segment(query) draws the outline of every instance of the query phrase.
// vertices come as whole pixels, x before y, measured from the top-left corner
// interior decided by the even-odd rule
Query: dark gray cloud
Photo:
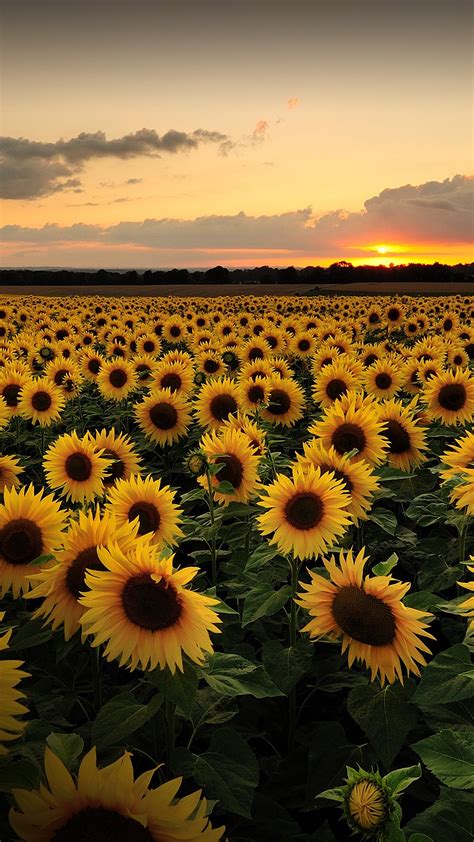
[[[99,226],[78,224],[66,227],[50,224],[39,229],[5,225],[1,239],[11,242],[24,241],[37,243],[86,240],[106,245],[139,245],[150,248],[180,251],[196,249],[283,249],[294,255],[322,256],[340,254],[363,254],[367,245],[379,243],[399,244],[422,243],[470,243],[472,234],[474,178],[457,174],[440,182],[431,181],[419,186],[408,185],[387,189],[366,201],[361,211],[349,213],[340,209],[315,218],[311,207],[276,215],[249,216],[242,211],[234,215],[210,215],[188,220],[163,218],[121,222],[105,228]]]
[[[32,141],[24,138],[0,137],[0,197],[10,199],[30,199],[80,187],[78,176],[88,161],[108,157],[127,159],[139,157],[161,157],[161,153],[172,154],[195,149],[201,144],[219,144],[221,154],[227,154],[233,147],[233,141],[225,134],[200,128],[190,133],[171,130],[160,136],[155,130],[144,128],[120,138],[108,140],[103,130],[93,133],[83,132],[69,140],[61,139],[55,142]],[[140,183],[133,179],[127,183]]]

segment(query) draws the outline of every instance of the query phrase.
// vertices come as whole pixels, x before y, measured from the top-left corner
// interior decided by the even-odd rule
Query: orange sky
[[[2,212],[3,266],[152,267],[229,265],[326,265],[341,258],[356,263],[466,262],[474,259],[470,245],[472,230],[472,149],[469,4],[463,0],[449,4],[433,1],[427,14],[404,0],[393,9],[368,0],[356,5],[340,0],[327,5],[304,2],[261,4],[243,2],[189,4],[188,15],[168,1],[154,9],[146,2],[65,4],[52,0],[44,5],[29,0],[6,12],[4,26],[2,128],[3,139]]]

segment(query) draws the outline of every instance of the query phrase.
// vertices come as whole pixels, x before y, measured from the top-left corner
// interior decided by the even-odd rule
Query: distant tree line
[[[267,266],[242,269],[231,269],[221,266],[216,266],[207,270],[194,270],[181,269],[134,271],[49,269],[0,269],[0,286],[31,286],[142,285],[185,285],[196,286],[208,284],[311,284],[315,286],[364,282],[382,283],[387,281],[408,282],[445,282],[474,281],[474,263],[451,266],[439,263],[380,266],[355,266],[345,261],[340,261],[324,268],[318,266],[275,268]]]

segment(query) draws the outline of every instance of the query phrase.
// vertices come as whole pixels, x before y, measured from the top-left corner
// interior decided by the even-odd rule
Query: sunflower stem
[[[289,640],[291,649],[296,648],[297,636],[297,606],[295,602],[295,598],[297,590],[299,569],[299,565],[297,559],[290,559],[291,579],[291,585],[289,627]],[[288,702],[289,707],[288,714],[288,753],[291,753],[295,747],[296,721],[296,684],[290,691]]]
[[[214,502],[211,475],[208,468],[206,471],[208,491],[208,500],[212,535],[211,538],[211,578],[213,587],[217,589],[217,568],[216,545],[216,538],[214,528],[215,524],[214,509]]]
[[[166,763],[168,772],[171,772],[171,764],[172,758],[175,748],[175,727],[176,705],[167,698],[165,701],[166,736]]]
[[[95,711],[98,713],[102,706],[102,679],[101,662],[100,647],[98,646],[90,649],[91,657],[91,668],[93,680],[94,706]]]
[[[467,523],[458,529],[458,541],[459,563],[461,564],[465,561],[466,551],[466,547],[468,528],[468,523]]]

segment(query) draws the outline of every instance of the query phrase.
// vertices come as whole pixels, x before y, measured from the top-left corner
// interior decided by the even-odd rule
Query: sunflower
[[[81,378],[80,369],[78,365],[71,359],[67,359],[63,356],[59,355],[45,366],[45,377],[53,382],[59,388],[63,387],[66,380],[71,379],[80,382]]]
[[[322,473],[320,469],[311,466],[304,470],[299,466],[294,468],[292,479],[280,473],[272,484],[264,488],[267,496],[258,501],[259,505],[269,510],[257,517],[260,532],[264,535],[275,533],[268,543],[278,545],[279,550],[284,553],[292,552],[298,558],[312,558],[326,550],[337,536],[342,535],[350,521],[345,510],[350,504],[350,497],[344,489],[344,484],[329,473]]]
[[[105,361],[103,357],[98,353],[97,353],[92,350],[84,352],[81,358],[80,365],[83,374],[85,378],[91,381],[96,381],[103,365]]]
[[[390,330],[396,329],[402,322],[405,315],[404,308],[394,301],[389,305],[388,305],[385,311],[385,317],[388,324]]]
[[[217,428],[232,415],[236,413],[240,407],[240,394],[238,384],[226,376],[213,380],[203,385],[200,391],[196,405],[197,415],[198,420],[201,426],[213,429]]]
[[[461,481],[460,484],[455,486],[451,492],[451,501],[458,509],[463,510],[465,514],[474,515],[474,468],[461,468],[455,476]]]
[[[211,483],[214,488],[214,499],[226,505],[232,502],[246,502],[255,493],[258,483],[257,471],[259,459],[245,434],[235,429],[228,429],[219,432],[214,431],[203,436],[201,442],[201,449],[209,463],[222,466],[217,474],[211,475]],[[230,483],[234,490],[232,494],[217,490],[222,482]],[[207,489],[207,476],[200,476],[197,481]]]
[[[408,673],[420,675],[419,665],[427,664],[423,654],[430,651],[420,637],[434,638],[427,630],[426,620],[433,615],[404,605],[402,599],[409,589],[410,584],[394,581],[391,576],[363,576],[363,569],[367,560],[364,547],[354,559],[352,550],[340,551],[339,567],[333,556],[324,562],[330,581],[320,575],[310,571],[311,583],[299,583],[306,593],[298,595],[297,603],[309,611],[312,618],[302,631],[308,631],[311,638],[327,635],[333,638],[342,638],[342,652],[348,651],[348,663],[350,668],[356,659],[370,669],[372,682],[379,673],[382,687],[387,680],[391,684],[398,680],[403,683],[402,664]]]
[[[355,374],[341,361],[337,360],[322,367],[316,378],[313,390],[313,399],[322,406],[329,406],[336,400],[345,394],[358,388],[359,384],[359,380]]]
[[[403,376],[398,366],[394,363],[386,359],[382,359],[367,368],[364,377],[365,388],[368,393],[380,399],[389,399],[393,397],[401,387],[403,380]]]
[[[351,457],[355,462],[363,459],[372,464],[377,464],[384,460],[385,455],[386,441],[383,437],[383,426],[378,417],[376,405],[369,399],[365,399],[360,395],[351,393],[336,401],[331,407],[326,409],[322,418],[314,423],[309,429],[311,435],[320,439],[326,450],[333,446],[339,455],[349,454],[354,450],[358,452]]]
[[[20,412],[19,405],[22,387],[31,380],[25,370],[19,369],[20,363],[15,364],[7,364],[0,373],[0,395],[3,399],[7,407],[10,414],[14,415]]]
[[[342,480],[345,490],[350,496],[350,502],[346,509],[356,526],[359,520],[367,520],[367,513],[371,509],[373,495],[380,488],[375,475],[372,466],[363,459],[356,462],[352,460],[346,455],[339,455],[333,446],[326,450],[320,440],[314,439],[303,444],[304,454],[297,454],[297,461],[303,470],[311,466],[321,469],[321,473],[333,473],[336,480]]]
[[[42,599],[42,603],[33,616],[38,619],[43,619],[55,630],[63,624],[65,641],[69,640],[80,627],[79,621],[84,611],[78,600],[86,589],[85,582],[86,570],[104,570],[97,553],[98,546],[106,546],[113,541],[126,551],[133,546],[138,530],[138,521],[134,524],[126,523],[117,529],[115,517],[112,513],[106,511],[102,515],[98,506],[95,512],[78,512],[78,520],[71,521],[67,531],[62,537],[62,546],[55,554],[56,563],[52,566],[44,568],[31,578],[32,589],[26,598]]]
[[[18,477],[22,472],[23,468],[21,467],[19,459],[11,456],[0,456],[0,491],[2,491],[6,488],[18,487],[20,484]]]
[[[161,350],[161,340],[154,334],[145,334],[140,336],[137,342],[137,351],[142,354],[151,355],[154,357],[159,357]]]
[[[222,424],[222,429],[233,429],[238,430],[246,435],[253,450],[260,456],[264,454],[266,449],[265,439],[266,435],[265,431],[259,428],[257,424],[247,416],[237,412],[238,415],[232,416]]]
[[[65,404],[65,399],[60,389],[53,383],[47,377],[38,379],[30,379],[22,388],[18,409],[22,416],[43,427],[48,426],[59,419]]]
[[[191,842],[219,842],[225,828],[213,829],[209,821],[207,803],[198,790],[185,798],[176,797],[182,778],[167,781],[157,788],[149,788],[154,771],[145,772],[135,780],[130,753],[126,753],[113,763],[101,769],[97,766],[95,746],[82,759],[75,779],[60,759],[46,746],[44,764],[46,785],[42,784],[38,790],[12,790],[18,809],[12,808],[9,817],[10,824],[19,839],[29,842],[83,842],[102,839],[117,842],[180,842],[187,840]]]
[[[461,424],[472,421],[474,414],[474,380],[467,371],[458,368],[453,371],[444,372],[433,378],[425,385],[425,397],[430,417],[449,425]]]
[[[285,426],[293,426],[303,415],[305,403],[305,396],[303,390],[295,381],[290,378],[276,377],[278,378],[271,378],[268,384],[268,398],[267,403],[261,411],[261,417],[268,422]]]
[[[135,406],[134,411],[139,426],[146,437],[162,446],[172,444],[187,434],[191,421],[191,405],[182,394],[165,388],[153,390],[142,402]]]
[[[174,344],[178,343],[185,338],[186,334],[184,321],[179,317],[175,316],[171,316],[165,320],[163,328],[163,335],[167,342]]]
[[[115,513],[118,527],[139,518],[138,535],[151,535],[151,541],[161,548],[166,544],[171,545],[175,544],[177,538],[183,535],[179,525],[180,521],[181,511],[173,502],[175,494],[168,486],[162,486],[159,478],[155,480],[149,476],[145,479],[137,476],[133,476],[126,480],[119,480],[113,488],[109,490],[107,497],[107,509]]]
[[[168,667],[174,675],[176,668],[183,672],[183,652],[195,663],[202,664],[206,654],[214,651],[208,632],[218,632],[219,618],[212,607],[219,602],[184,587],[200,572],[198,568],[188,567],[173,571],[173,556],[161,557],[157,546],[149,543],[147,539],[140,539],[126,555],[117,544],[98,549],[99,559],[106,570],[86,572],[86,584],[89,589],[80,600],[85,610],[81,618],[84,634],[93,635],[93,647],[107,642],[103,656],[108,660],[119,660],[120,666],[128,665],[130,669],[154,670],[158,665],[161,670]]]
[[[425,461],[427,457],[424,453],[428,448],[425,429],[416,422],[408,409],[404,407],[400,401],[391,400],[380,403],[379,418],[384,424],[383,434],[388,442],[387,456],[390,466],[408,472]]]
[[[255,377],[257,378],[244,381],[240,381],[239,386],[240,400],[240,404],[243,411],[249,414],[255,413],[262,404],[266,403],[268,392],[268,380],[260,377]]]
[[[5,660],[1,658],[0,663],[0,697],[2,701],[0,716],[0,756],[8,754],[8,748],[2,744],[7,743],[19,738],[24,730],[25,724],[18,717],[27,712],[27,708],[18,700],[24,698],[24,694],[16,688],[21,679],[30,675],[20,669],[24,662],[15,660]],[[7,648],[12,633],[11,629],[0,635],[0,652],[4,652]],[[0,612],[0,623],[4,617],[4,613]]]
[[[70,434],[63,434],[47,450],[44,459],[44,468],[48,484],[53,489],[60,489],[61,495],[73,501],[93,500],[97,496],[102,496],[104,492],[104,476],[112,464],[112,460],[104,457],[97,449],[89,432],[80,440],[75,431]]]
[[[97,383],[100,391],[104,397],[112,400],[119,401],[127,397],[137,386],[137,376],[132,365],[128,361],[116,358],[102,363],[97,379]]]
[[[458,606],[458,608],[462,616],[469,620],[468,627],[469,633],[474,633],[474,596],[470,596]],[[474,591],[474,580],[468,583],[462,582],[458,582],[458,585],[470,591]],[[474,566],[468,566],[468,570],[470,573],[474,573]],[[474,556],[470,556],[470,562],[474,561]]]
[[[441,456],[441,462],[448,467],[441,472],[441,477],[445,480],[457,477],[462,468],[474,468],[474,433],[467,431],[463,437],[455,442],[450,449],[444,452]]]
[[[111,460],[112,464],[107,467],[103,477],[103,483],[106,490],[112,486],[120,479],[128,479],[133,475],[140,474],[141,468],[140,464],[141,459],[135,451],[132,443],[127,435],[120,433],[117,434],[114,429],[107,431],[103,428],[101,432],[97,431],[93,434],[93,438],[95,449],[99,452],[103,459]]]
[[[299,359],[304,359],[313,355],[316,349],[318,342],[315,336],[309,331],[299,331],[297,335],[293,337],[289,344],[289,352]]]
[[[180,394],[186,397],[192,392],[193,386],[193,366],[187,361],[177,359],[173,360],[163,358],[158,364],[154,376],[152,389],[169,389],[171,392]]]
[[[212,348],[208,350],[199,352],[197,359],[198,370],[205,374],[208,377],[218,377],[224,374],[225,368],[224,364],[218,352]]]
[[[31,563],[40,557],[49,554],[61,543],[61,535],[67,514],[54,499],[52,495],[43,496],[43,490],[35,494],[33,485],[19,489],[4,488],[4,502],[0,506],[0,592],[7,593],[11,588],[14,600],[23,592],[29,591],[31,574],[38,572],[38,567]]]
[[[153,356],[145,354],[135,354],[130,361],[130,363],[137,377],[139,386],[149,386],[154,381],[159,363]]]

